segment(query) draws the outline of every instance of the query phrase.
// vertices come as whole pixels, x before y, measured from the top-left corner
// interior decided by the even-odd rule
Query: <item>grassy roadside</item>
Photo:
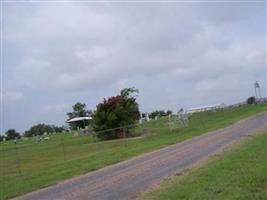
[[[120,161],[175,143],[182,141],[207,132],[213,130],[230,125],[242,119],[262,111],[267,110],[267,104],[251,106],[239,108],[223,110],[215,112],[198,113],[190,117],[189,127],[183,128],[175,126],[173,130],[169,129],[166,118],[144,124],[138,127],[135,131],[139,131],[146,127],[151,132],[151,136],[137,139],[121,140],[117,140],[106,142],[94,142],[93,138],[89,136],[83,136],[75,137],[69,134],[59,134],[52,137],[50,141],[38,144],[31,140],[24,141],[16,145],[9,143],[6,145],[1,144],[0,149],[1,157],[0,166],[0,199],[6,199],[44,187],[65,179],[89,172]]]
[[[252,200],[259,200],[267,199],[267,130],[265,129],[264,133],[243,142],[232,149],[219,156],[211,158],[208,162],[199,168],[187,173],[183,176],[179,177],[175,177],[164,183],[157,189],[141,196],[139,200],[178,200],[182,199],[207,200],[212,200],[216,199],[225,200],[235,199]]]

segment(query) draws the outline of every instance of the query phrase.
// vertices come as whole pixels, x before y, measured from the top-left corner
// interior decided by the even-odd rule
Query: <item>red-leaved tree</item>
[[[121,91],[120,95],[114,96],[103,100],[103,102],[99,103],[93,117],[93,127],[96,134],[98,138],[102,140],[113,139],[128,136],[130,135],[130,129],[131,131],[130,125],[133,125],[138,120],[140,115],[139,112],[139,107],[136,101],[136,95],[138,92],[138,90],[134,88],[126,88]]]

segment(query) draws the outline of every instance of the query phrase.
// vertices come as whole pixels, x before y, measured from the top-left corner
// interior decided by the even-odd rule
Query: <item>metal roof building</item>
[[[76,117],[74,118],[73,118],[67,121],[69,123],[74,122],[87,120],[91,120],[93,118],[91,117]]]

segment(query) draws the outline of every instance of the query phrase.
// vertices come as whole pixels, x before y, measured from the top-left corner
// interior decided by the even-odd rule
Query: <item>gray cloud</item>
[[[121,5],[112,2],[97,5],[73,3],[67,4],[45,4],[32,3],[20,5],[12,4],[7,4],[4,16],[4,52],[6,71],[5,86],[7,91],[18,91],[30,101],[27,109],[28,115],[24,122],[7,122],[6,127],[12,126],[22,129],[32,123],[31,116],[54,109],[60,111],[52,117],[44,116],[38,120],[53,123],[63,123],[65,116],[61,113],[67,109],[66,105],[70,105],[76,101],[85,101],[92,110],[95,104],[105,96],[112,95],[127,86],[136,86],[141,90],[139,99],[142,110],[148,110],[164,108],[177,109],[182,106],[188,107],[220,102],[229,103],[242,100],[253,93],[253,82],[258,79],[262,85],[266,86],[266,42],[265,3],[199,3],[147,4],[139,5],[132,3]],[[8,108],[9,103],[6,110],[6,121],[16,114]],[[35,112],[31,111],[34,106]]]

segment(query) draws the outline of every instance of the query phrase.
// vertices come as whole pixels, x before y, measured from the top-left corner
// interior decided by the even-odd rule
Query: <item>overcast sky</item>
[[[48,1],[10,1],[3,3],[2,40],[3,54],[2,77],[3,89],[2,94],[3,106],[2,131],[12,128],[23,131],[38,123],[45,123],[63,125],[66,119],[66,112],[72,111],[72,105],[78,101],[86,103],[88,108],[94,110],[96,105],[105,97],[118,94],[121,89],[134,86],[140,90],[138,101],[142,112],[148,112],[157,109],[170,109],[176,112],[181,107],[185,108],[220,103],[230,104],[245,100],[249,96],[254,95],[253,83],[258,80],[262,88],[262,94],[266,96],[267,75],[266,62],[266,3],[258,1],[229,3],[221,1],[216,3],[193,1],[189,3],[181,2],[158,3],[148,1],[144,2],[138,1],[130,3],[114,2],[107,1],[102,3],[88,2],[73,3],[69,1],[58,1],[52,3]]]

